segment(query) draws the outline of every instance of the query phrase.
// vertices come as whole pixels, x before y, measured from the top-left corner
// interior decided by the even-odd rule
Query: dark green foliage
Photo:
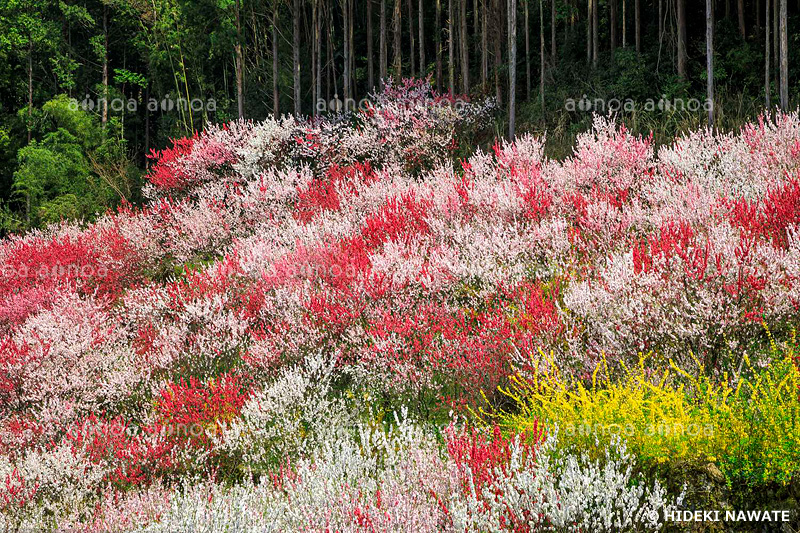
[[[279,114],[294,110],[292,46],[293,3],[281,0],[0,0],[0,228],[18,230],[64,218],[87,217],[124,199],[135,203],[139,196],[135,175],[145,171],[149,151],[165,147],[170,138],[188,136],[210,122],[226,122],[238,117],[235,45],[242,39],[244,116],[258,121],[272,114],[275,82]],[[641,0],[641,51],[634,50],[634,0],[628,0],[625,26],[628,47],[622,48],[622,9],[617,0],[617,50],[611,51],[610,0],[599,0],[599,57],[595,67],[586,58],[586,0],[545,0],[543,6],[545,54],[544,110],[539,96],[539,2],[529,2],[530,49],[526,52],[524,2],[518,1],[517,130],[547,134],[549,156],[568,156],[576,134],[591,125],[592,111],[570,111],[565,103],[583,99],[621,102],[618,115],[635,134],[653,134],[657,144],[706,123],[706,110],[647,109],[647,101],[705,99],[706,64],[704,2],[686,2],[687,77],[677,76],[675,12],[666,9],[664,30],[659,36],[658,1]],[[735,1],[727,18],[724,3],[716,2],[715,47],[716,125],[725,131],[756,117],[764,108],[764,12],[759,14],[760,27],[756,27],[756,7],[763,10],[764,2],[745,0],[746,38],[739,34]],[[301,0],[300,73],[302,112],[311,115],[317,102],[343,96],[344,20],[341,0]],[[466,1],[470,97],[496,94],[495,79],[499,84],[503,107],[508,104],[508,56],[505,21],[508,14],[492,13],[492,6],[505,11],[507,2],[486,0],[476,4],[489,6],[486,43],[482,35],[483,12],[474,13],[476,2]],[[426,65],[419,69],[418,2],[412,1],[413,24],[409,26],[406,2],[402,9],[402,74],[418,76],[420,71],[436,76],[436,36],[440,35],[443,79],[432,81],[441,90],[447,91],[449,66],[446,1],[439,28],[435,28],[435,1],[422,2]],[[352,92],[356,102],[371,93],[367,72],[371,61],[376,82],[379,75],[380,4],[373,0],[372,57],[368,56],[366,0],[354,0]],[[800,63],[796,60],[800,40],[798,4],[789,1],[788,21],[790,109],[797,105]],[[321,95],[315,92],[313,3],[320,9]],[[393,64],[392,5],[387,6],[387,64]],[[65,110],[70,99],[86,105],[86,113],[70,116]],[[777,68],[771,68],[771,104],[778,103]],[[482,84],[482,56],[487,55],[488,83]],[[474,138],[475,145],[491,147],[493,137]],[[119,104],[108,108],[105,121],[101,102],[106,98]],[[457,156],[467,155],[476,146],[460,146]],[[556,8],[555,28],[551,28],[550,3]],[[499,122],[493,132],[502,136],[507,128]],[[457,30],[455,61],[461,59]],[[556,54],[551,56],[552,34],[556,36]],[[273,44],[273,14],[278,19]],[[408,30],[414,27],[414,51]],[[460,64],[455,65],[456,78],[461,78]],[[773,52],[771,67],[778,65]],[[500,56],[495,58],[497,38]]]

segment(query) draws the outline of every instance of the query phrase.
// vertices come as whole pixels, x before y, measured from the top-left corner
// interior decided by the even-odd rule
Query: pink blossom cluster
[[[483,122],[492,104],[446,105],[423,82],[390,88],[359,116],[299,122],[292,118],[214,127],[155,155],[147,205],[111,212],[92,225],[64,224],[0,242],[0,504],[24,523],[86,523],[74,509],[98,509],[97,520],[112,520],[121,513],[155,522],[170,512],[166,524],[192,523],[176,486],[202,475],[219,492],[221,480],[257,473],[263,480],[231,500],[245,513],[284,512],[305,489],[266,490],[263,474],[289,461],[280,483],[306,478],[317,491],[296,524],[306,524],[322,508],[360,527],[382,529],[387,515],[425,521],[432,516],[476,531],[512,529],[516,521],[601,520],[591,513],[571,518],[546,505],[541,515],[511,514],[488,494],[531,497],[532,486],[557,492],[530,502],[529,509],[561,497],[546,476],[588,476],[600,485],[604,467],[575,458],[551,464],[494,436],[473,457],[451,445],[445,477],[430,480],[431,492],[408,495],[401,469],[424,460],[422,435],[387,478],[340,479],[350,492],[324,485],[323,468],[341,468],[335,456],[353,436],[372,400],[434,398],[439,414],[495,396],[514,367],[520,369],[539,348],[556,353],[558,364],[582,374],[601,356],[624,362],[644,350],[679,359],[697,355],[711,370],[730,370],[721,354],[747,345],[765,323],[782,325],[797,319],[800,294],[800,124],[797,114],[768,116],[736,133],[693,132],[662,148],[600,117],[563,162],[546,158],[541,140],[527,135],[453,163],[461,129]],[[665,501],[662,492],[628,494],[619,494],[648,508]],[[498,469],[505,475],[493,484],[486,470]],[[321,421],[337,428],[332,437],[316,425]],[[212,503],[191,512],[215,514]]]

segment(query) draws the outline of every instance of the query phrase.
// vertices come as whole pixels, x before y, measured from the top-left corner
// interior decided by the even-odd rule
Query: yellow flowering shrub
[[[656,465],[668,462],[701,460],[716,463],[730,481],[788,483],[800,469],[800,380],[793,340],[791,344],[780,348],[772,342],[771,364],[767,368],[753,369],[745,356],[742,360],[743,374],[734,379],[726,375],[716,380],[705,376],[695,377],[670,362],[670,367],[656,373],[646,367],[646,358],[641,355],[638,366],[631,368],[623,367],[622,375],[612,379],[604,360],[595,370],[590,384],[560,376],[552,359],[542,352],[534,365],[533,377],[512,376],[510,386],[500,391],[512,400],[513,408],[481,413],[497,418],[503,427],[518,432],[531,428],[537,420],[551,431],[557,427],[561,445],[596,455],[615,435],[623,438],[642,464]]]

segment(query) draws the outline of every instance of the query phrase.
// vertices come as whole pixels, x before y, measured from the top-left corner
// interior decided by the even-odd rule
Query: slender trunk
[[[333,6],[333,2],[328,6],[327,13],[327,64],[328,70],[327,79],[327,99],[329,103],[333,101],[336,106],[335,100],[339,100],[338,89],[338,85],[335,67],[334,56],[334,42],[335,32]],[[331,83],[333,86],[333,95],[331,95]],[[338,111],[337,110],[329,106],[329,110]]]
[[[517,16],[517,0],[508,0],[508,31],[509,53],[509,139],[514,142],[515,136],[516,93],[516,67],[517,45],[517,30],[516,26]],[[540,9],[542,4],[540,0]]]
[[[27,129],[27,140],[29,144],[32,139],[32,119],[33,97],[33,40],[30,34],[28,36],[28,64],[27,68],[28,78],[28,90]]]
[[[612,56],[617,47],[617,0],[610,0],[610,47],[612,54]]]
[[[627,31],[626,24],[627,20],[626,13],[626,0],[622,0],[622,47],[626,49],[627,43]]]
[[[464,95],[468,95],[470,90],[469,75],[469,44],[467,36],[467,0],[460,0],[460,18],[459,22],[460,30],[460,34],[461,66],[462,86]]]
[[[346,109],[351,98],[350,89],[351,85],[350,80],[350,69],[351,65],[350,56],[350,38],[349,40],[350,31],[349,26],[351,22],[350,13],[350,0],[342,0],[343,28],[343,98]]]
[[[103,13],[103,27],[104,43],[102,81],[103,89],[103,100],[101,120],[102,127],[105,131],[108,119],[108,100],[109,92],[108,47],[109,42],[108,35],[108,6],[104,4]]]
[[[579,0],[569,0],[571,8],[570,21],[570,32],[573,34],[579,17]]]
[[[382,90],[388,73],[387,60],[388,55],[387,48],[387,40],[386,9],[386,0],[380,0],[380,21],[379,56],[379,75],[380,77],[379,84]]]
[[[367,0],[367,49],[368,71],[368,81],[369,91],[373,91],[375,86],[374,83],[374,72],[373,49],[373,38],[372,15],[373,0]]]
[[[294,85],[294,113],[298,118],[301,114],[301,84],[300,49],[300,16],[301,4],[300,0],[294,0],[293,7],[293,63]]]
[[[272,26],[271,30],[272,34],[272,48],[273,70],[272,74],[273,88],[273,113],[276,119],[280,116],[279,101],[279,90],[278,86],[279,74],[278,49],[278,34],[277,30],[278,18],[278,0],[273,0]]]
[[[685,6],[685,0],[677,0],[677,20],[678,28],[677,51],[677,67],[678,75],[682,78],[686,78],[686,65],[687,61],[686,48],[686,29]]]
[[[714,49],[713,44],[714,27],[713,8],[713,0],[706,0],[706,15],[707,67],[707,98],[709,103],[708,122],[709,127],[713,128],[714,124],[714,100],[713,53]]]
[[[144,131],[144,163],[145,169],[149,169],[149,164],[150,158],[145,156],[150,153],[150,113],[145,107],[144,120],[145,118]],[[144,101],[149,102],[150,98],[149,85],[149,80],[145,88]],[[150,70],[148,66],[148,74],[150,74]]]
[[[355,77],[355,64],[354,29],[355,23],[353,13],[353,4],[354,0],[348,0],[349,23],[348,26],[349,31],[347,37],[349,41],[350,60],[350,64],[349,68],[350,72],[349,81],[349,86],[350,96],[353,100],[357,99]]]
[[[532,89],[531,76],[530,40],[529,19],[529,6],[530,0],[524,0],[524,14],[525,36],[525,46],[526,68],[526,100],[530,101]]]
[[[329,78],[333,84],[333,100],[335,100],[334,104],[338,106],[339,104],[338,83],[336,69],[336,65],[334,59],[334,49],[335,35],[334,12],[333,1],[328,10],[328,62],[330,70],[329,73]],[[333,110],[338,112],[338,108]]]
[[[488,84],[488,31],[487,26],[488,24],[487,9],[486,5],[489,0],[481,0],[482,19],[481,22],[481,78],[483,90],[486,91]]]
[[[237,40],[235,49],[236,57],[236,72],[237,94],[237,100],[238,116],[240,119],[244,117],[244,101],[243,78],[243,63],[242,40],[240,13],[240,0],[236,0],[235,5],[235,19],[237,35]]]
[[[592,44],[593,48],[592,55],[592,63],[596,68],[599,57],[599,9],[598,0],[592,0],[593,4],[592,15]]]
[[[407,0],[408,10],[408,16],[410,51],[410,74],[412,77],[416,75],[416,60],[415,37],[413,6],[414,0]]]
[[[587,16],[586,47],[587,63],[591,63],[592,59],[592,32],[593,10],[593,0],[587,0]]]
[[[453,0],[448,0],[448,84],[449,92],[452,96],[455,92],[454,73],[454,38],[453,34],[454,30],[454,24],[453,17],[454,13],[453,8]]]
[[[315,52],[316,60],[315,65],[316,69],[315,80],[315,91],[317,100],[314,105],[316,111],[314,115],[318,115],[321,110],[319,104],[319,100],[322,100],[322,40],[321,35],[323,22],[324,0],[317,0],[317,13],[315,21],[316,30],[315,33]]]
[[[312,0],[312,31],[311,62],[312,84],[312,115],[316,117],[318,114],[317,71],[317,22],[318,0]]]
[[[746,37],[745,17],[744,8],[744,0],[738,0],[737,4],[739,32],[742,39]]]
[[[502,88],[500,82],[500,73],[502,58],[501,46],[503,22],[502,17],[502,12],[500,0],[492,0],[494,22],[493,26],[494,34],[493,42],[494,54],[493,68],[494,74],[495,92],[498,105],[502,105]]]
[[[189,78],[186,69],[186,61],[179,42],[179,46],[178,46],[180,58],[180,63],[182,71],[182,76],[184,84],[185,96],[187,102],[191,102],[188,83]],[[186,106],[184,113],[184,124],[187,130],[191,132],[195,131],[193,124],[193,114],[190,106]],[[189,118],[189,122],[187,126],[186,118],[187,114]]]
[[[473,7],[473,19],[474,23],[473,34],[476,38],[480,33],[480,0],[474,0]]]
[[[540,98],[543,120],[545,116],[545,101],[544,92],[545,86],[544,82],[545,70],[545,48],[544,25],[543,0],[539,0],[540,30]]]
[[[423,0],[419,0],[418,7],[418,20],[419,42],[419,49],[420,77],[427,77],[427,67],[425,59],[425,50],[424,27],[424,19]]]
[[[393,21],[394,39],[393,75],[398,84],[402,79],[402,64],[401,41],[401,33],[402,29],[401,22],[401,0],[395,0]]]
[[[556,28],[557,24],[556,13],[555,0],[551,0],[550,5],[551,3],[551,57],[554,64],[555,62],[557,52],[556,37]]]
[[[784,112],[788,112],[789,105],[788,80],[788,45],[787,22],[787,0],[780,0],[780,39],[781,43],[780,48],[780,77],[781,81],[780,88],[780,94],[781,106]]]
[[[640,0],[635,0],[635,47],[637,53],[641,53],[641,13]]]
[[[663,42],[664,28],[663,0],[658,0],[658,15],[659,49],[659,59],[660,57],[660,53]]]
[[[765,92],[765,105],[768,110],[771,106],[771,91],[770,54],[771,50],[770,35],[770,0],[766,0],[765,17],[766,22],[765,27],[765,84],[764,88]]]
[[[773,27],[772,31],[773,37],[773,46],[774,68],[773,66],[775,83],[779,95],[780,91],[780,40],[779,17],[780,8],[779,4],[780,0],[773,0]]]
[[[441,23],[441,13],[442,11],[441,0],[436,0],[435,32],[436,72],[436,83],[438,91],[442,91],[443,85],[443,75],[442,52]]]

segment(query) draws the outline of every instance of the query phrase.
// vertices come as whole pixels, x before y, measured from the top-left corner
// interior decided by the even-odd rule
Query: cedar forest
[[[708,78],[714,80],[714,125],[725,130],[738,127],[766,107],[788,109],[797,101],[798,64],[789,60],[798,40],[799,3],[792,0],[712,0],[708,19],[704,1],[670,0],[252,0],[60,0],[3,0],[0,10],[0,190],[2,232],[15,231],[63,219],[85,218],[126,202],[137,203],[150,150],[166,147],[170,138],[190,135],[209,122],[222,123],[241,117],[257,120],[282,114],[309,115],[358,106],[388,78],[430,77],[439,93],[496,97],[499,106],[496,133],[508,136],[509,131],[548,133],[548,154],[566,156],[577,134],[591,125],[591,112],[617,111],[635,133],[653,133],[660,142],[707,122]],[[713,50],[713,69],[709,69],[707,46]],[[698,99],[703,105],[686,106],[687,99]]]

